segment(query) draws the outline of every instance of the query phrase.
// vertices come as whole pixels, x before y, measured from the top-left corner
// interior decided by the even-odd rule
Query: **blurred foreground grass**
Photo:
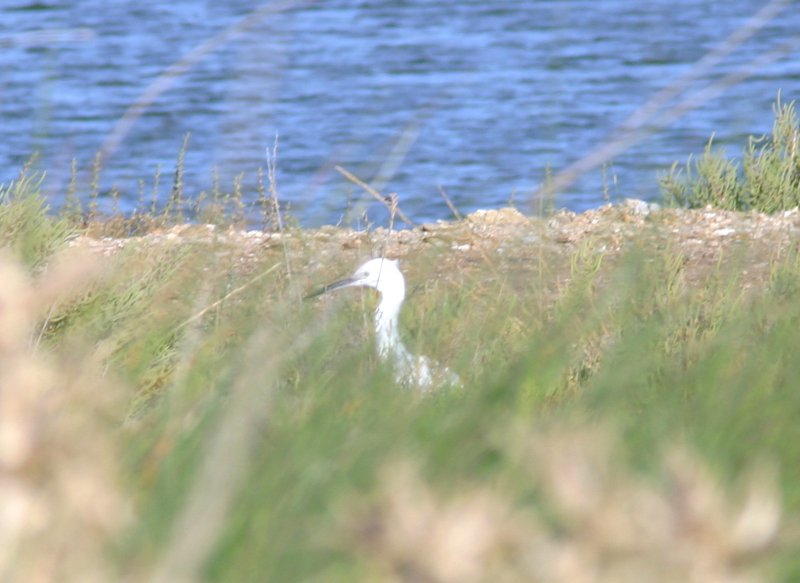
[[[681,257],[667,250],[633,244],[619,261],[604,261],[601,250],[584,247],[566,257],[539,256],[523,261],[490,255],[469,270],[442,277],[448,251],[427,247],[403,264],[413,292],[403,317],[407,344],[456,369],[466,386],[424,399],[395,385],[371,348],[372,295],[352,291],[313,304],[300,299],[313,286],[350,272],[354,265],[319,263],[313,236],[289,249],[268,249],[244,262],[240,250],[223,241],[131,245],[111,256],[88,256],[68,247],[69,223],[45,214],[33,180],[7,190],[0,214],[0,239],[7,250],[0,261],[0,573],[5,580],[26,581],[566,581],[792,581],[800,578],[795,514],[800,507],[800,258],[794,248],[777,252],[767,287],[745,291],[734,260],[689,284]]]

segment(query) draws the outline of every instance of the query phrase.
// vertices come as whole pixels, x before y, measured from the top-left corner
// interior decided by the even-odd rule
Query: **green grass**
[[[800,370],[800,257],[790,251],[776,260],[768,289],[743,292],[736,269],[721,267],[693,286],[684,281],[684,260],[670,251],[641,247],[612,264],[588,245],[560,260],[511,263],[497,257],[450,278],[440,278],[447,253],[431,248],[404,263],[412,293],[402,319],[407,344],[457,370],[466,386],[424,398],[393,384],[391,374],[374,355],[370,325],[374,296],[352,290],[316,303],[301,301],[306,291],[341,274],[342,265],[311,262],[316,250],[311,239],[287,248],[265,249],[245,270],[231,244],[132,245],[109,259],[77,259],[63,253],[70,232],[59,219],[45,214],[33,180],[11,184],[0,208],[0,231],[26,267],[4,258],[1,266],[21,279],[0,279],[0,300],[26,297],[13,306],[24,322],[14,329],[8,309],[1,314],[2,407],[16,406],[16,422],[37,429],[17,466],[7,462],[9,479],[41,502],[46,528],[18,535],[20,554],[1,565],[12,579],[25,580],[43,568],[65,580],[90,580],[331,581],[377,580],[400,581],[576,580],[595,572],[599,581],[731,580],[757,573],[790,582],[800,574],[791,518],[800,508],[800,392],[796,391]],[[248,281],[243,292],[214,304]]]
[[[6,185],[0,185],[0,242],[0,246],[9,249],[28,266],[39,266],[44,261],[75,232],[69,221],[63,218],[54,217],[47,214],[48,206],[39,191],[44,175],[23,175]]]
[[[683,207],[696,208],[707,206],[729,210],[754,210],[769,213],[800,207],[800,129],[794,101],[784,105],[779,97],[774,106],[775,121],[770,136],[750,137],[739,161],[728,158],[724,150],[713,149],[713,135],[701,157],[689,159],[682,168],[676,162],[669,173],[660,179],[662,195],[667,203]]]

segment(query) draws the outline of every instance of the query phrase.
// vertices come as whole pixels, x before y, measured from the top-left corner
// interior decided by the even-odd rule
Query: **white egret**
[[[346,287],[362,286],[376,289],[382,296],[375,314],[375,324],[378,355],[393,367],[396,381],[400,384],[415,387],[424,392],[439,386],[457,386],[461,384],[458,376],[447,368],[436,364],[426,357],[412,354],[402,343],[399,333],[399,313],[405,297],[405,281],[396,261],[383,258],[377,258],[368,261],[359,267],[352,276],[325,286],[308,297],[315,297],[327,292]]]

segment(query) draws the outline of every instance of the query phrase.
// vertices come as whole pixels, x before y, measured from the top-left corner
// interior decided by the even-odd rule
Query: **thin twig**
[[[663,127],[671,123],[689,111],[718,96],[728,89],[760,71],[769,64],[792,52],[800,49],[800,35],[780,45],[775,49],[763,54],[743,65],[736,70],[690,95],[665,113],[659,127]]]
[[[780,12],[786,8],[789,0],[772,0],[725,39],[712,48],[687,71],[658,92],[620,124],[620,129],[637,129],[646,123],[652,114],[672,99],[680,94],[693,82],[706,74],[741,44],[747,40],[777,16]]]
[[[386,255],[391,235],[394,229],[395,219],[398,210],[399,198],[396,193],[389,194],[389,207],[390,215],[388,229],[384,241],[382,255]]]
[[[272,154],[267,147],[266,154],[268,175],[270,198],[272,202],[274,215],[277,228],[279,233],[283,233],[283,223],[280,210],[277,182],[277,162],[279,135],[276,131]],[[292,276],[292,271],[287,246],[286,239],[281,237],[283,253],[287,272],[287,277],[291,282]]]
[[[221,417],[202,446],[204,450],[194,479],[190,485],[182,507],[172,522],[172,529],[165,543],[159,560],[148,578],[150,583],[189,583],[201,580],[204,567],[224,530],[237,494],[252,467],[252,448],[261,435],[259,430],[269,421],[272,410],[272,400],[277,388],[281,366],[291,358],[307,350],[328,320],[323,318],[305,330],[295,335],[281,346],[274,342],[274,331],[263,327],[248,343],[244,369],[239,373],[231,389],[229,399],[221,413]],[[264,350],[271,345],[275,350]]]
[[[199,319],[204,315],[230,298],[238,294],[279,267],[281,264],[277,263],[262,273],[256,276],[244,284],[231,291],[218,300],[207,306],[177,326],[176,331]]]
[[[54,311],[54,305],[50,305],[47,315],[42,323],[38,334],[33,344],[33,347],[38,348],[40,345]]]
[[[133,104],[129,106],[103,143],[98,154],[100,164],[104,163],[110,156],[114,154],[131,129],[142,115],[155,101],[159,96],[170,88],[178,78],[183,75],[207,55],[215,51],[236,36],[246,31],[264,18],[290,9],[313,0],[286,0],[282,2],[264,4],[215,35],[196,46],[171,65],[150,84],[145,89]]]
[[[423,120],[423,116],[419,116],[408,123],[404,128],[388,154],[383,161],[377,171],[372,181],[373,188],[378,191],[382,191],[390,181],[405,160],[410,150],[418,138]]]
[[[257,186],[256,186],[258,195],[257,200],[261,207],[262,215],[262,231],[266,232],[270,226],[270,215],[269,202],[266,195],[266,189],[264,181],[264,172],[263,167],[259,166],[257,173]]]
[[[392,205],[391,200],[388,200],[386,196],[381,195],[378,191],[341,166],[337,165],[333,168],[347,179],[362,188],[378,201],[385,205],[391,214],[392,211]],[[408,225],[413,227],[416,224],[408,218],[398,206],[394,210],[399,218]]]
[[[611,138],[559,172],[545,185],[539,188],[533,196],[537,199],[546,194],[559,192],[571,185],[581,176],[625,151],[654,131],[665,127],[692,109],[711,99],[730,86],[754,73],[757,65],[762,66],[789,52],[795,44],[791,41],[784,44],[782,48],[747,63],[734,72],[694,94],[660,115],[656,123],[652,121],[664,104],[687,90],[689,84],[706,73],[723,58],[743,42],[765,26],[785,8],[790,0],[773,0],[719,44],[699,59],[691,69],[660,91],[632,114],[612,132]]]
[[[245,365],[238,375],[231,389],[229,399],[221,413],[221,417],[206,441],[195,479],[190,486],[184,504],[173,521],[171,534],[166,541],[160,558],[149,577],[149,583],[188,583],[200,580],[200,574],[224,529],[230,509],[252,465],[249,460],[253,445],[261,434],[259,430],[270,419],[272,399],[278,383],[280,368],[290,359],[308,349],[329,322],[329,317],[320,317],[311,325],[295,334],[280,346],[276,341],[274,331],[263,327],[253,335],[248,343]],[[267,273],[281,265],[276,263]],[[274,351],[264,348],[274,345]]]
[[[270,199],[272,206],[273,215],[278,232],[283,232],[283,224],[280,212],[279,200],[277,184],[277,160],[279,135],[276,131],[272,153],[267,147],[266,154]]]
[[[444,189],[441,185],[437,185],[438,192],[444,200],[446,204],[457,220],[463,220],[464,216],[455,206],[450,198],[447,194]]]

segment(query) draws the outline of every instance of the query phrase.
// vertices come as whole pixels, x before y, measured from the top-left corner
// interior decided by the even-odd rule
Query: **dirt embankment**
[[[439,258],[456,271],[487,262],[521,265],[527,261],[567,259],[577,253],[592,254],[601,253],[612,259],[634,246],[650,251],[669,253],[683,259],[687,281],[697,280],[728,261],[734,261],[746,287],[764,284],[773,263],[796,249],[800,236],[800,211],[796,209],[772,215],[712,210],[663,209],[641,201],[629,200],[619,205],[609,205],[579,214],[563,210],[548,217],[527,217],[512,208],[476,212],[459,221],[425,224],[411,229],[390,231],[382,228],[364,231],[327,226],[316,229],[293,229],[281,233],[224,229],[209,225],[181,225],[126,239],[79,237],[71,245],[89,248],[103,255],[110,255],[129,246],[151,246],[185,244],[221,244],[232,251],[244,267],[270,253],[281,255],[298,253],[308,267],[330,262],[347,269],[366,256],[382,254],[394,258],[407,258],[412,264],[417,256],[435,249]]]

